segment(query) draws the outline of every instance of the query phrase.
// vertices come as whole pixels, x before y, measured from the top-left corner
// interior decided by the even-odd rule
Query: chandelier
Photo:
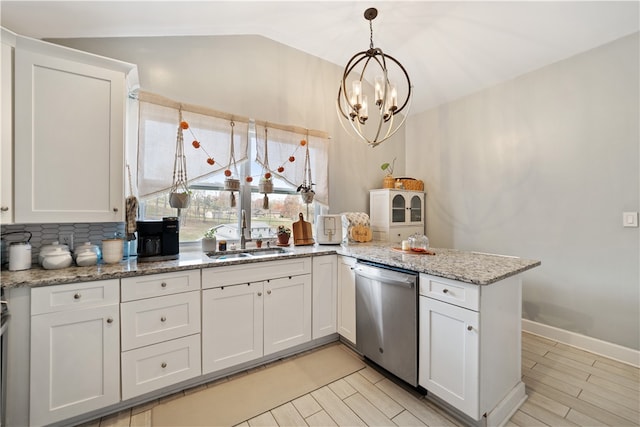
[[[381,48],[374,48],[372,22],[377,17],[378,11],[374,8],[369,8],[364,13],[364,18],[369,21],[370,33],[370,45],[368,50],[359,52],[352,57],[345,67],[337,99],[337,111],[342,125],[347,132],[354,131],[357,136],[366,142],[369,146],[374,147],[392,137],[404,124],[410,105],[412,86],[408,75],[404,67],[395,58],[382,52]],[[404,115],[399,118],[395,116],[404,110]]]

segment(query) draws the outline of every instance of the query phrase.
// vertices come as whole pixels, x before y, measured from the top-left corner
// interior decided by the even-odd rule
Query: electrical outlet
[[[73,244],[73,239],[74,235],[73,232],[60,232],[59,235],[59,243],[61,244],[65,244],[69,247],[70,251],[74,249]]]

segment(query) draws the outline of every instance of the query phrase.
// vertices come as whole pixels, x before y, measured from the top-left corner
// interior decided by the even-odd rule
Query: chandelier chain
[[[370,49],[374,50],[373,37],[372,20],[369,20],[370,30]]]

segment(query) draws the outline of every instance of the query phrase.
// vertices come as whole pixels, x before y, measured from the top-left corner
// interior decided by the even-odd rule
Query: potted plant
[[[202,247],[202,252],[215,252],[216,248],[216,235],[215,237],[216,229],[212,227],[204,233],[203,237],[201,241]]]
[[[315,195],[315,191],[312,188],[313,183],[309,183],[308,185],[306,181],[298,187],[297,190],[299,192],[304,203],[308,204],[312,203],[313,200]]]
[[[256,243],[256,247],[261,249],[263,241],[262,238],[262,234],[259,234],[255,241]]]
[[[291,229],[286,227],[282,225],[280,225],[279,227],[278,225],[277,233],[278,245],[288,245],[291,233]]]
[[[391,163],[386,162],[380,165],[381,170],[386,171],[386,175],[383,180],[383,188],[394,188],[394,185],[395,181],[393,177],[393,172],[396,159],[395,157]]]
[[[182,191],[171,191],[169,198],[169,203],[172,208],[185,209],[189,207],[190,201],[191,191],[183,187]]]

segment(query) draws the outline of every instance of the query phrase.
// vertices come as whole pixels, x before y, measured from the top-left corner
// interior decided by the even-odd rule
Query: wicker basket
[[[395,182],[395,180],[393,176],[392,175],[388,175],[384,177],[383,182],[383,188],[394,188]]]
[[[411,178],[398,178],[398,180],[402,183],[404,190],[423,191],[424,189],[424,185],[423,181]]]

